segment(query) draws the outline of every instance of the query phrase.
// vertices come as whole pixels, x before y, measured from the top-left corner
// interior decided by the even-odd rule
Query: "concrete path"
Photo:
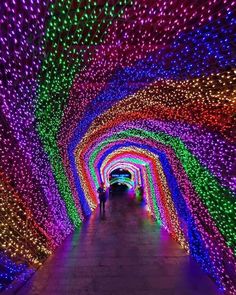
[[[173,295],[209,295],[218,294],[216,287],[210,279],[203,273],[199,267],[179,246],[176,242],[172,240],[166,231],[155,224],[148,215],[145,209],[130,202],[125,198],[120,197],[108,202],[106,215],[105,219],[99,217],[99,210],[93,213],[89,220],[82,225],[81,229],[68,237],[65,241],[32,278],[18,291],[16,295],[96,295]]]

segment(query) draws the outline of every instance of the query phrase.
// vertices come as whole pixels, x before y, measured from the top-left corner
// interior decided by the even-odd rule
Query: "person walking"
[[[105,209],[106,195],[106,191],[105,187],[104,182],[101,182],[101,183],[98,189],[97,190],[99,196],[100,206],[100,216],[102,213],[102,211],[104,215],[105,213]]]
[[[137,186],[135,191],[136,195],[136,197],[137,201],[142,202],[144,200],[143,197],[144,193],[144,189],[143,189],[142,185],[138,184],[138,186]]]

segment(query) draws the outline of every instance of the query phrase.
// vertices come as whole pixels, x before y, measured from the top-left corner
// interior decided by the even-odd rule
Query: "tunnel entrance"
[[[126,178],[131,179],[131,177],[132,177],[130,172],[128,170],[120,168],[113,170],[110,174],[110,180],[115,178],[124,179]]]
[[[130,172],[128,170],[120,168],[117,168],[111,172],[109,176],[110,190],[110,195],[115,196],[121,195],[120,196],[127,194],[131,185],[132,176]]]
[[[123,184],[118,182],[116,183],[115,183],[110,186],[111,190],[111,195],[114,196],[122,196],[128,193],[129,188],[128,187],[126,184]]]

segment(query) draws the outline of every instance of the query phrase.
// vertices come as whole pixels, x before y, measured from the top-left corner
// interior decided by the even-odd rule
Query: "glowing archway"
[[[133,175],[135,184],[139,181],[143,182],[149,209],[179,242],[188,246],[190,253],[217,283],[220,288],[230,294],[235,294],[236,252],[236,208],[234,164],[235,152],[235,66],[236,62],[234,42],[235,28],[235,1],[167,1],[163,0],[87,1],[10,1],[2,0],[1,4],[0,93],[1,104],[0,113],[0,216],[1,222],[0,267],[4,272],[0,279],[0,290],[13,282],[19,275],[37,268],[54,250],[97,206],[96,186],[101,177],[106,181],[110,170],[120,164],[128,166]]]

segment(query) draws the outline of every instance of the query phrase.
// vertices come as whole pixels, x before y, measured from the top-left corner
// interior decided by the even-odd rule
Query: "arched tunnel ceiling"
[[[46,0],[39,1],[3,0],[0,4],[0,138],[1,142],[0,157],[0,210],[1,225],[0,246],[0,268],[4,269],[4,282],[0,276],[0,290],[5,288],[21,273],[30,273],[45,260],[64,239],[71,232],[96,208],[98,201],[96,190],[100,181],[105,179],[112,167],[127,167],[144,187],[144,197],[149,211],[174,239],[193,256],[223,291],[235,294],[236,213],[235,156],[235,109],[236,53],[235,49],[236,3],[232,0],[169,1],[161,0]]]

